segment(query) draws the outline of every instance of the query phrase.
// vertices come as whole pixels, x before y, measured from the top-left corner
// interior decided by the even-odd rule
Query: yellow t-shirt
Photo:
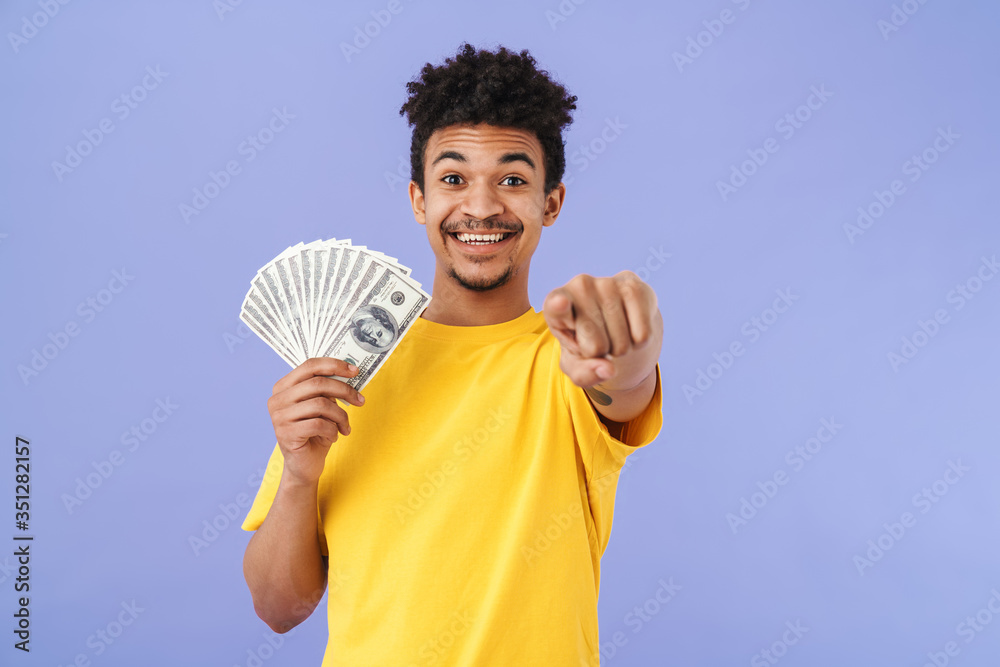
[[[501,324],[470,327],[447,326],[420,318],[365,389],[365,406],[347,406],[352,432],[332,445],[319,484],[320,543],[329,560],[328,643],[322,666],[541,665],[548,667],[600,666],[597,609],[601,557],[609,541],[618,476],[628,454],[653,441],[662,425],[659,366],[654,397],[644,413],[626,425],[620,442],[611,436],[585,395],[559,368],[559,347],[541,315],[532,309],[515,319]],[[264,480],[242,528],[255,531],[261,524],[276,494],[282,456],[275,446]]]

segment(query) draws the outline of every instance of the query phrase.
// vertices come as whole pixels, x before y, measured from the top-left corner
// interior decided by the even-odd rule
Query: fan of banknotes
[[[242,305],[240,319],[294,368],[311,357],[332,357],[352,363],[360,369],[354,378],[339,378],[359,391],[371,379],[429,303],[430,297],[410,275],[411,270],[390,257],[362,246],[352,246],[349,240],[330,239],[289,247],[257,272]]]

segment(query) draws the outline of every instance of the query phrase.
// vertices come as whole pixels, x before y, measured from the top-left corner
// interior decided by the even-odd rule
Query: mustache
[[[451,222],[443,223],[441,228],[444,233],[454,233],[458,231],[468,231],[473,233],[498,231],[515,233],[521,231],[524,226],[518,221],[507,221],[492,217],[481,220],[469,218]]]

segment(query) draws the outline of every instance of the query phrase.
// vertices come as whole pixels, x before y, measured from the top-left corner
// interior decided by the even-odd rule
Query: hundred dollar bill
[[[313,283],[312,262],[312,249],[307,246],[298,252],[298,262],[301,273],[301,289],[300,296],[302,300],[302,304],[303,318],[306,325],[306,334],[309,341],[310,349],[316,349],[314,334],[312,330],[312,307],[311,307]]]
[[[284,313],[287,319],[286,323],[302,350],[305,358],[313,356],[305,334],[305,328],[299,303],[295,293],[301,287],[295,282],[292,269],[288,264],[293,258],[289,257],[274,263],[274,268],[277,275],[281,294],[284,301]]]
[[[415,320],[427,306],[430,296],[403,276],[386,267],[374,284],[359,301],[352,311],[344,317],[331,342],[325,348],[321,348],[319,356],[332,357],[353,363],[360,371],[352,378],[333,376],[360,390],[364,387],[388,357]]]
[[[431,299],[410,276],[411,271],[395,258],[362,246],[353,246],[349,239],[327,239],[288,247],[257,272],[244,299],[239,318],[292,367],[296,367],[312,356],[330,356],[347,360],[358,365],[362,372],[349,383],[359,388],[368,382]]]
[[[297,349],[300,355],[305,359],[305,347],[297,337],[293,328],[293,317],[287,299],[283,293],[280,277],[277,272],[276,265],[270,265],[261,269],[260,276],[277,308],[276,315],[279,323],[287,333],[286,338],[289,345]]]
[[[295,355],[295,353],[287,349],[281,337],[275,334],[273,329],[268,325],[267,318],[258,311],[253,302],[244,304],[239,318],[263,340],[285,361],[294,368],[304,361]]]
[[[369,255],[363,253],[358,262],[359,267],[356,280],[349,286],[350,294],[345,291],[334,312],[334,316],[328,325],[327,336],[323,342],[328,344],[344,322],[344,316],[352,310],[362,298],[372,290],[376,282],[384,272],[391,269]]]
[[[320,309],[320,316],[317,324],[320,334],[320,341],[316,348],[320,351],[324,347],[323,342],[329,336],[332,320],[336,319],[337,315],[335,308],[340,292],[343,288],[347,278],[348,271],[357,251],[346,245],[336,248],[337,254],[336,260],[332,256],[327,271],[330,280],[330,284]]]

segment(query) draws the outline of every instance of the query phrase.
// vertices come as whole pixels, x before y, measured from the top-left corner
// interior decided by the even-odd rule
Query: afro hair
[[[494,52],[477,49],[465,42],[453,58],[448,58],[440,67],[426,63],[418,77],[407,84],[408,98],[399,111],[413,128],[410,153],[411,179],[424,191],[424,153],[427,142],[435,131],[448,126],[483,123],[494,126],[526,130],[535,134],[543,148],[545,181],[544,188],[546,195],[561,182],[565,168],[565,151],[561,131],[572,122],[570,111],[576,109],[577,96],[570,96],[564,87],[551,79],[546,71],[537,69],[534,59],[526,49],[517,54],[501,46]]]

